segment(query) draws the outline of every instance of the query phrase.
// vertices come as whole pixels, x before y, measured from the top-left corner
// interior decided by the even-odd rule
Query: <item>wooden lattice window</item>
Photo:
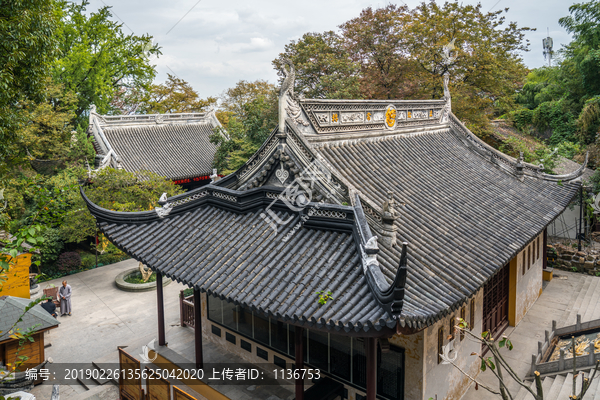
[[[531,265],[531,246],[528,246],[527,249],[527,270],[529,270]]]
[[[472,331],[474,329],[475,323],[475,298],[472,298],[470,304],[470,310],[469,327]]]
[[[541,254],[541,239],[542,238],[538,237],[537,242],[537,259],[539,259]]]
[[[449,322],[449,341],[454,339],[455,337],[455,330],[456,320],[454,316],[451,316]]]
[[[444,339],[444,328],[445,327],[441,326],[438,330],[438,364],[442,363],[441,354],[443,353]]]
[[[464,321],[466,322],[466,306],[463,306],[461,309],[460,314],[460,318]],[[465,335],[464,330],[461,330],[460,333],[460,341],[462,341],[463,340]]]
[[[524,248],[522,255],[522,275],[524,275],[526,270],[526,251]]]

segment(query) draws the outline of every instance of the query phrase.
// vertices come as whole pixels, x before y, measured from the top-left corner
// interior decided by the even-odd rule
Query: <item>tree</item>
[[[51,64],[56,54],[57,4],[51,0],[1,0],[0,5],[0,165],[7,154],[7,146],[15,137],[16,132],[25,120],[22,110],[23,101],[38,101],[42,96],[45,77],[49,74]]]
[[[222,97],[224,101],[221,111],[218,115],[225,128],[224,130],[218,129],[211,137],[211,142],[218,146],[213,166],[222,174],[227,174],[233,172],[243,165],[251,155],[253,155],[267,138],[278,122],[278,96],[275,86],[262,81],[250,82],[240,81],[235,87],[227,90]]]
[[[385,7],[374,10],[370,7],[363,10],[358,17],[340,25],[345,47],[351,59],[360,65],[361,71],[360,87],[362,96],[371,99],[385,99],[404,98],[411,94],[416,86],[408,77],[412,66],[408,59],[408,54],[405,20],[402,16],[408,11],[408,7],[389,4]]]
[[[115,111],[111,103],[116,94],[123,88],[132,89],[147,89],[156,75],[155,66],[150,64],[149,55],[161,55],[159,46],[152,43],[152,37],[148,35],[137,36],[133,34],[125,35],[122,31],[122,25],[111,20],[110,7],[106,6],[86,15],[86,9],[89,2],[84,0],[80,3],[73,3],[62,0],[61,5],[61,23],[57,33],[60,55],[53,68],[54,81],[63,84],[66,90],[76,94],[78,102],[74,111],[76,125],[87,128],[87,112],[92,104],[96,105],[98,112],[105,114]]]
[[[84,189],[87,197],[97,205],[110,210],[127,212],[153,210],[158,205],[158,201],[162,194],[166,192],[169,197],[185,192],[180,187],[160,176],[150,171],[139,171],[135,173],[109,168],[104,168],[95,174]],[[95,220],[85,205],[77,187],[75,192],[71,191],[67,200],[69,209],[68,218],[58,228],[62,236],[66,242],[77,243],[81,242],[96,234],[96,225]],[[65,184],[69,186],[71,177],[64,180]]]
[[[515,22],[506,23],[504,15],[509,9],[483,13],[481,4],[473,5],[463,5],[456,2],[446,2],[441,6],[432,1],[428,3],[422,3],[405,15],[404,30],[411,59],[417,63],[418,69],[409,79],[419,83],[419,90],[413,95],[417,98],[441,98],[443,94],[442,76],[447,70],[450,74],[450,87],[453,100],[453,112],[460,119],[475,133],[485,138],[490,129],[488,119],[494,112],[494,107],[501,101],[508,101],[523,84],[527,71],[519,54],[528,50],[528,42],[524,40],[524,35],[530,28],[517,26]],[[452,40],[454,45],[454,60],[449,63],[442,57],[442,46],[449,44]]]
[[[163,113],[183,113],[200,112],[215,104],[217,100],[213,96],[206,99],[201,99],[197,92],[192,88],[190,84],[183,80],[168,73],[167,81],[163,84],[154,84],[150,86],[148,90],[139,101],[138,112],[150,114]]]
[[[296,81],[295,90],[308,98],[331,98],[354,99],[362,97],[359,87],[360,71],[359,64],[352,60],[342,38],[333,31],[321,33],[306,33],[299,41],[292,41],[285,46],[285,50],[272,62],[279,74],[283,66],[283,60],[288,59],[293,62],[296,72]]]

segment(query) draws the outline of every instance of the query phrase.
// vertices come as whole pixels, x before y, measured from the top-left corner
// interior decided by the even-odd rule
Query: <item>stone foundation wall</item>
[[[548,266],[554,268],[574,272],[578,272],[596,276],[600,273],[600,255],[597,250],[581,251],[562,244],[547,245],[548,262]],[[556,261],[550,261],[553,257]]]

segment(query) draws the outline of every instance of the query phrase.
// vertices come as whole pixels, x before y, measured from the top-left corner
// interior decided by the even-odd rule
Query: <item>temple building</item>
[[[453,333],[457,317],[466,320],[476,335],[486,330],[497,336],[520,321],[542,291],[546,228],[565,208],[579,189],[581,169],[562,176],[544,174],[543,168],[506,156],[481,141],[452,114],[448,90],[443,100],[342,100],[304,99],[294,93],[293,66],[288,64],[279,97],[279,123],[265,143],[238,171],[204,187],[167,199],[154,211],[127,213],[102,209],[83,196],[101,231],[118,247],[157,272],[159,282],[165,276],[193,287],[205,338],[255,363],[273,363],[284,368],[317,368],[350,399],[460,399],[471,382],[455,368],[441,363],[442,346],[453,340],[459,367],[476,377],[480,360],[470,353],[481,351],[478,344]],[[302,399],[311,382],[297,379],[295,399]],[[196,334],[196,362],[201,365],[203,336]],[[164,319],[159,313],[159,339],[164,344]]]
[[[213,110],[201,113],[186,113],[113,116],[97,114],[93,105],[89,119],[89,134],[94,137],[94,147],[96,151],[96,168],[107,166],[132,172],[147,170],[163,176],[188,190],[203,186],[211,181],[210,177],[213,173],[212,164],[216,150],[216,145],[209,141],[216,127],[222,127]]]

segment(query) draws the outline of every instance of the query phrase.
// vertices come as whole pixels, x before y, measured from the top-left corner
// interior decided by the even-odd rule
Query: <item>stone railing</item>
[[[550,360],[553,350],[562,336],[577,336],[587,331],[594,330],[600,331],[600,319],[585,322],[581,322],[581,315],[577,315],[577,322],[573,325],[557,328],[557,322],[552,320],[552,331],[545,330],[545,338],[543,342],[538,342],[538,349],[537,354],[532,354],[532,362],[530,371],[530,375],[534,375],[535,370],[541,374],[557,373],[563,371],[568,370],[573,368],[573,358],[570,353],[566,353],[564,349],[560,349],[559,357],[551,362]],[[600,350],[596,352],[593,339],[586,349],[586,353],[579,356],[575,355],[575,364],[577,369],[595,366],[596,361],[600,360]]]

